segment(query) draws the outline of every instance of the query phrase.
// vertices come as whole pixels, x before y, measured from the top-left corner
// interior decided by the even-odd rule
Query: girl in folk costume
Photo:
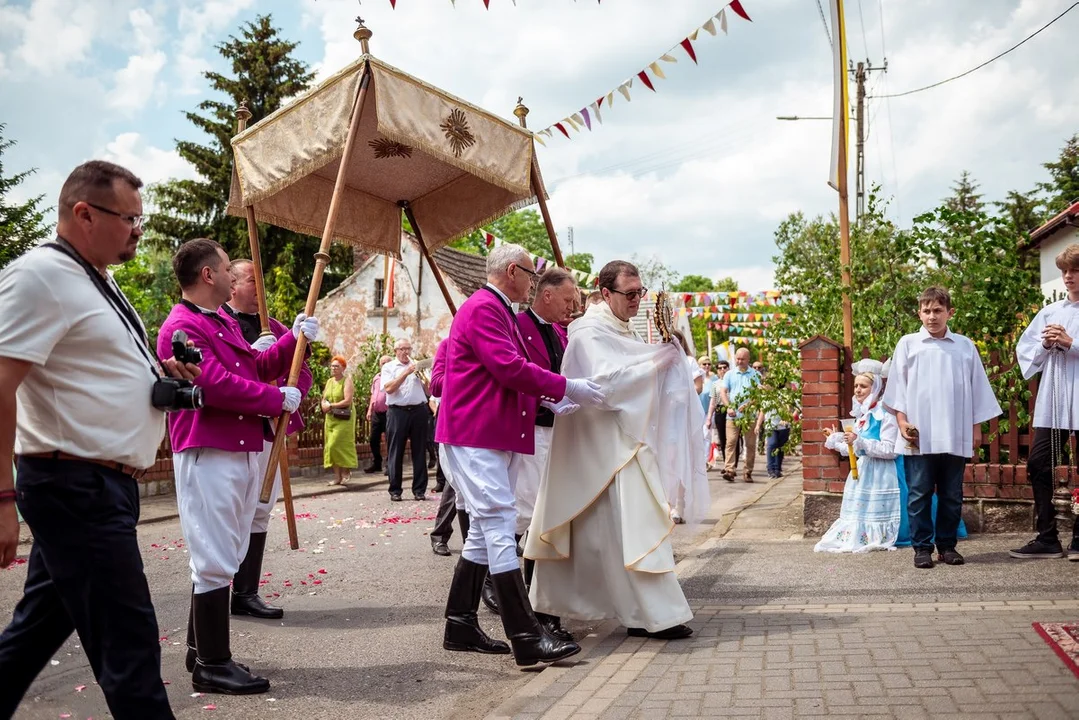
[[[852,415],[855,419],[853,432],[840,432],[833,428],[828,431],[825,446],[847,457],[852,447],[857,460],[858,479],[849,474],[845,484],[840,516],[813,549],[818,552],[863,552],[894,549],[906,515],[901,487],[905,486],[902,464],[896,461],[895,443],[898,433],[896,418],[886,411],[881,403],[883,366],[879,361],[867,359],[853,364],[851,370],[855,373]]]

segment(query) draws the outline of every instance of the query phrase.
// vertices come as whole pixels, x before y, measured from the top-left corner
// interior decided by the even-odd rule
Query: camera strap
[[[155,351],[149,344],[146,333],[134,309],[121,291],[110,283],[62,238],[58,236],[59,242],[46,243],[41,246],[52,249],[63,253],[79,264],[95,286],[120,318],[125,328],[148,362],[155,379],[162,376],[162,364]]]

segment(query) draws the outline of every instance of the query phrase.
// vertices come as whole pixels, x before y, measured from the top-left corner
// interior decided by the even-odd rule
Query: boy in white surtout
[[[981,441],[981,423],[1001,414],[976,346],[967,337],[950,332],[946,323],[955,313],[949,293],[941,287],[929,287],[918,297],[919,315],[923,329],[901,338],[892,356],[892,365],[884,400],[886,407],[896,414],[900,431],[895,450],[904,456],[904,468],[909,487],[908,510],[916,568],[933,568],[934,532],[931,503],[934,490],[938,497],[935,539],[940,561],[950,565],[961,565],[965,560],[955,549],[962,506],[964,467]]]
[[[1079,334],[1079,244],[1071,244],[1054,259],[1068,293],[1067,298],[1047,305],[1038,312],[1017,343],[1016,354],[1025,380],[1042,373],[1033,421],[1034,437],[1028,460],[1028,475],[1033,493],[1038,536],[1021,548],[1010,551],[1009,555],[1016,559],[1064,558],[1065,552],[1059,540],[1053,498],[1054,489],[1053,470],[1058,461],[1052,449],[1066,447],[1070,433],[1079,430],[1079,346],[1073,339]],[[1070,561],[1079,561],[1079,522],[1075,522],[1067,556]]]

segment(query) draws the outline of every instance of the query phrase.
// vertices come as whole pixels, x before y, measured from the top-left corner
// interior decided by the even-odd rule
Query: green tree
[[[735,292],[740,289],[737,281],[733,277],[727,276],[714,281],[714,291],[719,292]]]
[[[1026,240],[1030,232],[1037,228],[1042,222],[1044,217],[1044,206],[1041,200],[1032,193],[1022,193],[1016,190],[1012,190],[1007,193],[1005,201],[996,201],[992,204],[998,209],[1003,220],[1019,242]]]
[[[578,270],[591,275],[593,271],[594,256],[590,253],[576,253],[565,256],[566,267]]]
[[[670,287],[671,292],[711,292],[717,290],[714,283],[710,278],[700,275],[690,274],[684,276]]]
[[[1075,134],[1067,141],[1056,161],[1044,163],[1043,167],[1048,170],[1051,178],[1049,182],[1039,183],[1038,188],[1048,194],[1047,207],[1051,215],[1061,212],[1074,203],[1079,201],[1079,134]]]
[[[8,197],[9,193],[37,170],[32,168],[8,176],[4,175],[3,153],[17,142],[13,140],[5,140],[3,134],[6,126],[0,123],[0,269],[50,235],[52,229],[45,223],[45,213],[49,209],[40,207],[45,195],[41,195],[24,202],[12,202]]]
[[[965,169],[952,187],[952,195],[944,200],[944,205],[953,212],[980,212],[985,208],[982,199],[983,195],[977,192],[980,186]]]
[[[161,326],[174,304],[180,296],[180,290],[172,270],[170,254],[161,248],[150,244],[141,244],[135,259],[116,267],[112,275],[143,321],[150,338],[156,337]]]
[[[306,64],[292,56],[298,44],[283,39],[267,14],[241,26],[239,34],[216,46],[231,66],[231,74],[205,72],[205,76],[220,98],[201,101],[196,112],[185,112],[186,119],[209,136],[207,144],[178,140],[177,152],[194,167],[200,177],[193,180],[171,180],[149,188],[150,205],[155,209],[147,224],[158,246],[171,251],[188,239],[203,236],[220,241],[231,257],[247,257],[250,253],[245,219],[226,215],[232,169],[231,139],[235,133],[235,110],[243,101],[252,113],[251,123],[255,123],[281,107],[286,101],[306,90],[314,77]],[[314,268],[314,257],[319,240],[273,226],[259,225],[260,249],[266,276],[267,299],[272,314],[287,318],[301,309]],[[322,289],[330,290],[352,271],[352,249],[334,245]]]
[[[638,268],[641,280],[644,286],[654,291],[670,289],[678,282],[680,274],[666,265],[656,256],[643,257],[635,253],[629,257],[629,261]]]

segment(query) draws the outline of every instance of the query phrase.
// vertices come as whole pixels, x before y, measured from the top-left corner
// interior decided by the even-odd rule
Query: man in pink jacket
[[[303,395],[297,388],[269,385],[288,372],[300,331],[311,341],[317,334],[318,320],[299,315],[292,330],[264,352],[253,349],[244,339],[236,320],[217,311],[230,298],[233,279],[229,259],[219,244],[206,238],[185,242],[173,258],[173,268],[182,291],[182,301],[173,308],[158,334],[158,351],[170,354],[174,332],[181,329],[202,356],[197,384],[203,389],[204,408],[171,413],[168,422],[181,524],[188,547],[193,588],[191,613],[197,657],[191,679],[195,691],[240,694],[267,692],[270,683],[232,660],[229,639],[230,583],[246,553],[261,483],[256,467],[268,430],[262,419],[297,410]]]
[[[541,402],[558,414],[574,410],[582,403],[596,406],[604,401],[598,385],[586,379],[570,380],[532,363],[511,304],[527,300],[536,274],[532,260],[521,246],[507,244],[494,249],[487,259],[488,284],[474,293],[459,309],[446,340],[442,397],[436,440],[444,448],[448,474],[452,477],[472,522],[452,583],[447,603],[444,648],[452,650],[499,654],[510,652],[505,643],[488,638],[479,627],[476,616],[485,575],[489,569],[504,627],[518,666],[562,660],[581,651],[576,642],[555,637],[539,623],[528,601],[514,539],[516,520],[514,489],[519,456],[534,454],[536,412]]]

